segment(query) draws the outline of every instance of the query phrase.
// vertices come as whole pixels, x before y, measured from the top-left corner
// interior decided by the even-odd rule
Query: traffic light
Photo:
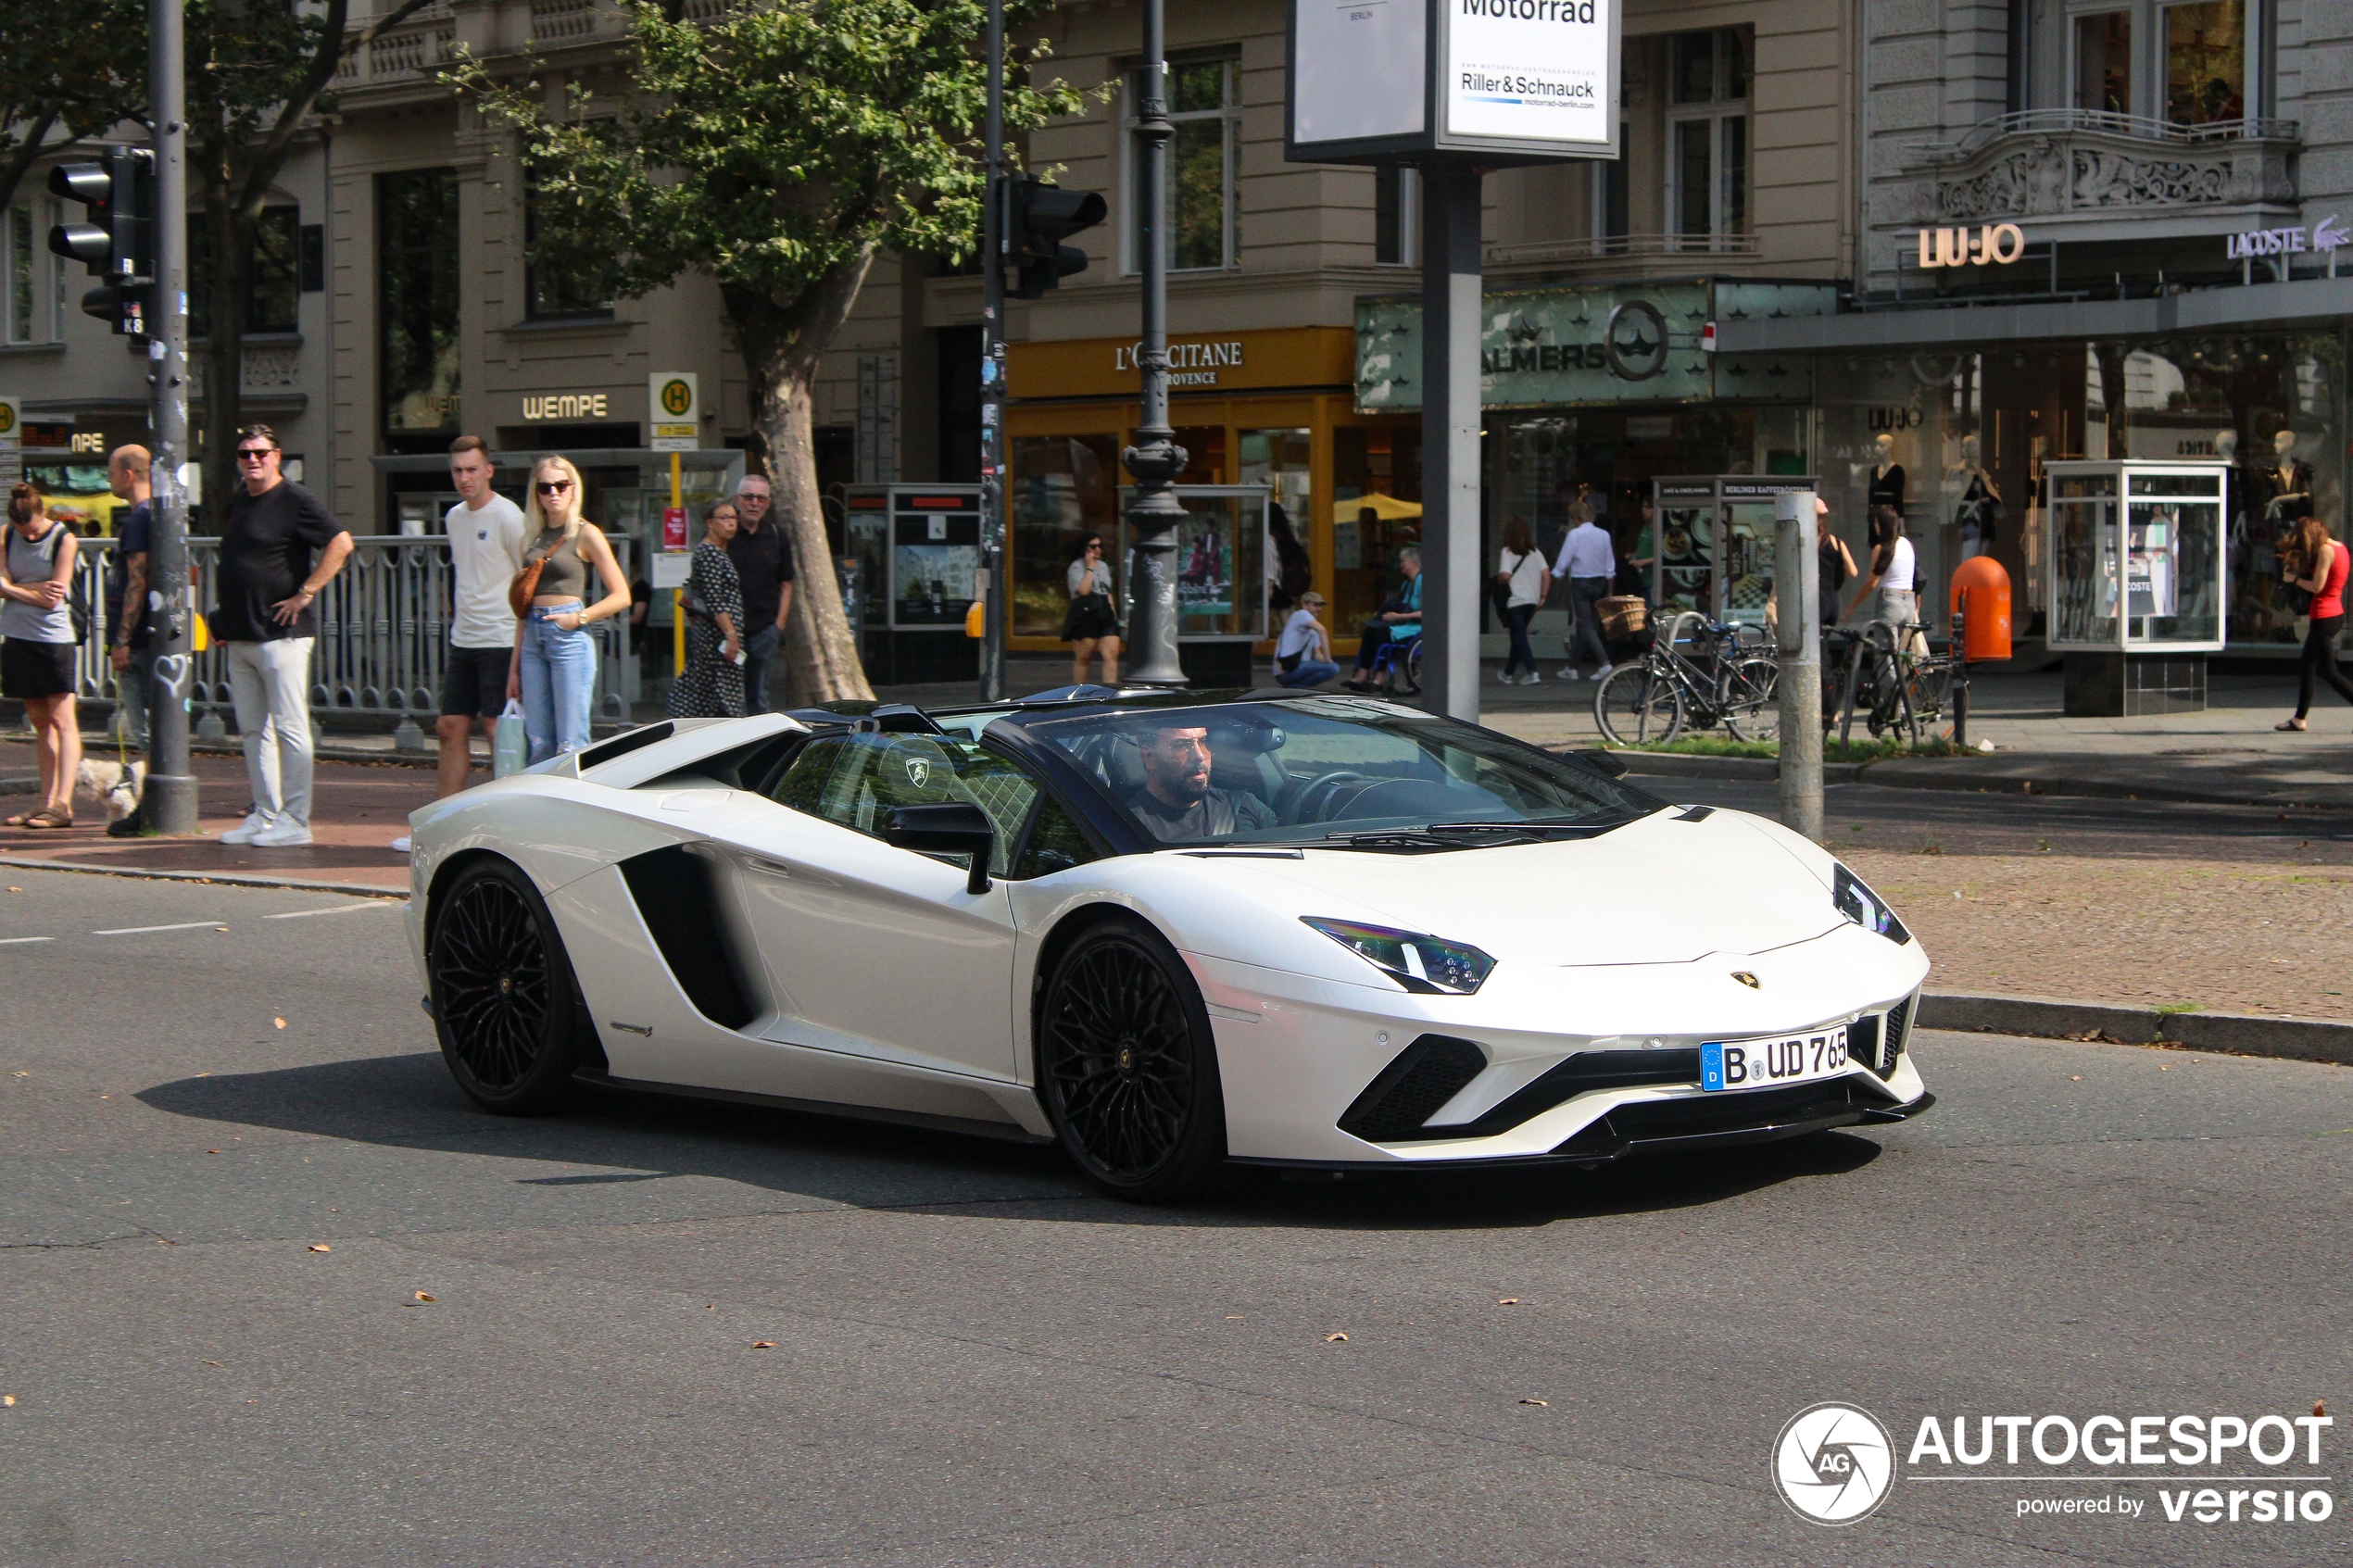
[[[105,281],[102,286],[86,292],[81,305],[85,313],[109,321],[117,334],[142,334],[146,291],[154,281],[155,155],[145,148],[110,148],[103,160],[56,166],[48,177],[51,193],[86,207],[87,221],[58,224],[49,232],[49,249],[57,255],[83,262],[90,274]]]
[[[1019,284],[1011,291],[1015,298],[1036,299],[1058,285],[1063,277],[1083,270],[1088,263],[1084,252],[1062,242],[1105,220],[1108,207],[1098,193],[1062,190],[1029,173],[1008,176],[1004,182],[1006,209],[1003,232],[1005,255],[1017,268]]]

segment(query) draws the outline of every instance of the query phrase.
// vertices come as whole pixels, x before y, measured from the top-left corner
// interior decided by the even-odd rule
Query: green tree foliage
[[[744,0],[711,20],[685,20],[673,7],[635,6],[625,57],[626,92],[610,104],[573,82],[563,113],[551,113],[538,82],[501,73],[498,61],[465,60],[450,78],[519,134],[534,193],[538,257],[613,298],[643,295],[694,271],[713,277],[743,358],[783,520],[801,563],[787,649],[796,701],[871,696],[832,571],[811,568],[830,558],[816,477],[812,392],[822,356],[847,316],[878,250],[957,256],[975,250],[984,184],[977,135],[985,107],[982,0]],[[1010,50],[1006,123],[1016,132],[1079,108],[1080,94],[1066,86],[1024,84],[1044,44]],[[1017,21],[1043,7],[1018,0],[1007,11]]]
[[[144,0],[100,0],[93,6],[19,0],[0,6],[0,208],[6,208],[31,167],[45,154],[142,115],[146,98],[147,32]]]
[[[216,526],[236,479],[233,463],[234,433],[242,422],[242,345],[256,232],[272,183],[320,112],[333,111],[329,87],[345,60],[424,8],[431,0],[387,0],[359,29],[351,27],[349,0],[186,0],[184,24],[190,194],[208,261],[200,312],[208,328],[203,371],[206,496]]]

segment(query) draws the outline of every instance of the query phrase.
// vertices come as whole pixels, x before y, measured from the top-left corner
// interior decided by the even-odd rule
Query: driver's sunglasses
[[[535,487],[538,493],[544,495],[552,495],[569,492],[573,487],[572,482],[566,479],[557,481],[537,482]]]

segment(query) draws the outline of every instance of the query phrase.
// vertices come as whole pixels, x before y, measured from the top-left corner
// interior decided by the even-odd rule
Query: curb
[[[1779,781],[1779,762],[1774,759],[1727,757],[1612,749],[1606,754],[1625,764],[1629,775],[1736,780],[1769,783]],[[1824,784],[1850,784],[1859,782],[1867,763],[1824,763]]]
[[[12,871],[47,871],[141,879],[288,889],[402,901],[409,898],[408,890],[380,885],[230,872],[202,872],[64,861],[0,854],[0,866]]]
[[[1926,992],[1921,997],[1917,1022],[1919,1028],[2011,1035],[2058,1039],[2091,1039],[2120,1044],[2155,1045],[2353,1066],[2353,1022],[2220,1012],[2162,1012],[2146,1009],[2053,998],[1982,994]]]
[[[1970,778],[1955,774],[1887,771],[1877,763],[1861,765],[1869,770],[1860,782],[1899,789],[2139,800],[2157,803],[2204,804],[2259,808],[2347,810],[2348,801],[2313,798],[2292,788],[2272,793],[2228,792],[2080,778],[2006,775]]]

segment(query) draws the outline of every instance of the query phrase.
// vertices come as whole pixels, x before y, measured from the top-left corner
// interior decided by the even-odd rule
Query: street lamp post
[[[1141,282],[1141,343],[1136,357],[1141,381],[1138,445],[1125,450],[1122,460],[1136,483],[1127,517],[1134,541],[1128,566],[1130,682],[1140,685],[1180,687],[1186,684],[1177,654],[1177,610],[1175,575],[1179,527],[1186,514],[1173,489],[1189,458],[1168,421],[1165,246],[1167,151],[1174,133],[1167,113],[1163,0],[1143,0],[1142,55],[1138,76],[1139,113],[1135,131]]]
[[[980,653],[979,696],[982,702],[1000,702],[1006,695],[1004,661],[1006,629],[1004,435],[1002,420],[1005,395],[1004,274],[1006,246],[1003,171],[1003,0],[988,0],[986,43],[988,64],[985,123],[985,204],[982,227],[983,312],[981,411],[982,558],[985,573],[983,637]]]

